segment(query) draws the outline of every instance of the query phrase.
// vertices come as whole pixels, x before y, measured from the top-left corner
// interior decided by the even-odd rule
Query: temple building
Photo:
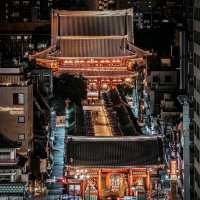
[[[112,196],[115,199],[119,197],[141,197],[141,199],[151,199],[154,179],[153,179],[164,166],[162,137],[156,136],[144,136],[129,106],[120,95],[116,86],[124,82],[134,86],[134,97],[138,95],[139,103],[137,105],[140,110],[140,116],[142,116],[142,109],[144,105],[143,91],[145,90],[147,73],[146,68],[146,57],[150,54],[134,46],[133,17],[133,9],[128,10],[102,11],[73,11],[55,10],[52,12],[51,29],[51,46],[47,49],[29,56],[30,59],[36,59],[36,63],[43,67],[52,69],[55,76],[64,73],[81,75],[87,79],[88,98],[87,105],[83,105],[84,119],[83,132],[75,121],[76,130],[74,135],[69,133],[68,127],[66,127],[65,177],[67,193],[76,196],[82,197],[85,199],[105,199]],[[89,102],[92,98],[92,104]],[[81,132],[80,136],[77,132]]]
[[[122,198],[127,196],[142,199],[151,199],[153,184],[152,186],[153,179],[152,177],[157,175],[159,169],[163,169],[163,161],[162,142],[160,137],[147,137],[143,136],[127,137],[75,137],[72,136],[67,138],[67,143],[66,164],[67,162],[66,171],[67,191],[70,195],[85,197],[85,199],[105,199],[109,197],[118,198]]]
[[[122,96],[118,95],[117,91],[112,89],[110,92],[103,93],[103,104],[83,106],[84,114],[84,122],[86,122],[85,129],[85,135],[82,131],[81,134],[71,132],[67,129],[65,161],[65,167],[66,191],[69,195],[82,197],[85,199],[106,199],[110,197],[114,199],[129,197],[132,199],[134,197],[140,199],[152,199],[158,179],[159,171],[164,169],[164,161],[162,137],[156,135],[154,136],[144,136],[136,120],[133,116],[133,112],[129,112],[129,106],[122,101]]]
[[[37,64],[42,65],[40,66],[51,68],[55,74],[65,73],[82,75],[88,80],[88,96],[98,96],[100,90],[108,88],[119,84],[126,80],[135,79],[145,74],[146,63],[145,58],[149,53],[134,46],[133,19],[133,9],[126,9],[128,10],[102,11],[73,11],[55,10],[52,12],[51,29],[51,46],[46,50],[30,55],[29,59],[36,59]]]

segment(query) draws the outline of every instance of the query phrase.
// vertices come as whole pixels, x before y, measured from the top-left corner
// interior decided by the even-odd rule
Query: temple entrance
[[[85,190],[84,200],[97,200],[98,198],[98,190],[95,185],[95,184],[89,181],[88,180]]]

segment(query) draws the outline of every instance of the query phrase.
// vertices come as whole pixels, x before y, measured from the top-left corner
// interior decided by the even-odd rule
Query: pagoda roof
[[[0,142],[1,140],[0,144],[0,148],[19,148],[21,146],[19,142],[15,141],[12,140],[5,136],[4,134],[0,133]]]
[[[53,14],[61,16],[63,15],[66,16],[119,16],[123,15],[121,16],[128,15],[133,15],[133,9],[129,8],[131,9],[115,10],[111,10],[97,11],[91,10],[85,11],[87,10],[83,11],[82,10],[80,11],[64,10],[55,9],[51,12],[53,12]]]
[[[63,38],[59,38],[59,43],[61,55],[59,56],[66,57],[111,57],[124,56],[128,56],[133,55],[133,52],[130,52],[126,50],[126,46],[129,42],[123,37],[112,37],[114,38],[108,37],[78,37],[80,38],[74,37],[61,37]]]
[[[67,153],[66,151],[67,158],[67,163],[72,166],[100,167],[128,167],[160,165],[163,164],[163,151],[162,142],[161,138],[157,137],[138,136],[130,137],[102,137],[104,138],[92,137],[89,138],[85,137],[78,137],[74,136],[67,139]]]

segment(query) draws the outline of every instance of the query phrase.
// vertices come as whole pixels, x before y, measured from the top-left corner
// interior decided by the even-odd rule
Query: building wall
[[[5,135],[12,140],[22,142],[22,145],[27,148],[32,148],[33,128],[33,102],[32,85],[27,85],[29,86],[20,86],[16,87],[10,86],[1,86],[0,89],[0,124],[1,124],[0,128],[0,132]],[[13,102],[13,94],[16,93],[20,93],[24,94],[24,105],[14,105]],[[20,116],[24,116],[24,123],[19,123],[18,118]]]
[[[151,73],[148,81],[151,88],[150,97],[151,101],[151,111],[156,114],[160,113],[160,104],[165,94],[174,93],[177,89],[177,71],[174,70],[168,71],[159,70],[159,67],[157,71],[151,71]]]
[[[194,7],[194,23],[193,27],[194,33],[194,79],[194,125],[195,129],[194,133],[194,183],[195,181],[194,188],[194,199],[200,199],[200,162],[199,158],[200,154],[200,140],[199,136],[200,120],[200,1],[196,0]]]

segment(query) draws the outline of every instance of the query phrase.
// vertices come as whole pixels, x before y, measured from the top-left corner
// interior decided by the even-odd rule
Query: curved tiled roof
[[[158,165],[163,164],[163,150],[161,138],[143,139],[136,138],[133,140],[124,140],[120,139],[116,140],[100,140],[96,139],[88,140],[77,140],[69,139],[67,143],[67,162],[69,165],[76,166],[101,167],[99,166],[110,167],[122,167],[141,166]]]
[[[111,57],[122,56],[133,55],[133,53],[130,53],[126,51],[126,45],[127,43],[126,38],[114,38],[112,39],[107,37],[103,38],[95,37],[97,38],[79,38],[61,39],[59,40],[59,44],[61,52],[61,56],[64,57]]]

